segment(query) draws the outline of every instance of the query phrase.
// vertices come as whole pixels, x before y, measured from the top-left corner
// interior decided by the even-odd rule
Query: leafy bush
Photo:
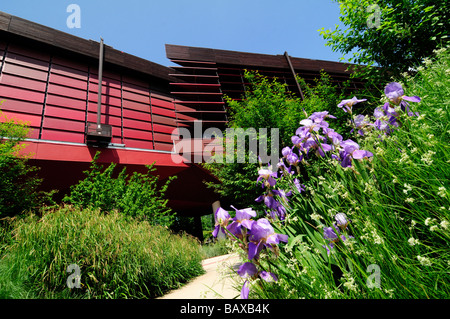
[[[29,135],[29,129],[26,123],[12,119],[8,119],[0,110],[0,205],[0,217],[13,216],[37,207],[43,203],[51,200],[51,193],[45,193],[38,191],[42,181],[37,175],[38,168],[29,164],[27,157],[20,154],[20,151],[24,149],[26,145],[20,143]]]
[[[176,176],[170,177],[165,184],[160,187],[158,186],[159,178],[151,174],[156,170],[152,165],[148,165],[146,174],[135,172],[130,176],[126,173],[126,167],[115,178],[114,171],[117,164],[111,163],[105,170],[97,161],[100,153],[97,153],[93,160],[89,171],[85,171],[86,178],[75,185],[71,186],[71,190],[70,194],[66,195],[63,200],[66,203],[86,208],[100,208],[102,211],[109,212],[116,210],[127,216],[136,217],[147,220],[151,223],[168,226],[172,225],[173,219],[173,215],[171,209],[166,206],[168,201],[164,196],[169,184]]]
[[[177,288],[180,284],[202,273],[201,259],[203,255],[200,245],[193,237],[174,235],[162,226],[152,226],[148,222],[127,218],[122,214],[115,212],[104,213],[97,209],[80,209],[70,206],[45,211],[40,219],[33,214],[14,222],[14,231],[5,252],[5,256],[0,260],[0,298],[149,298],[160,296],[169,289]],[[68,289],[68,281],[76,285],[76,280],[67,272],[68,266],[73,264],[79,267],[81,278],[79,288]]]
[[[364,125],[362,119],[352,115],[355,125],[351,139],[346,140],[328,124],[329,113],[325,111],[311,114],[308,119],[301,122],[294,146],[283,150],[283,163],[280,167],[281,176],[266,168],[261,168],[258,180],[262,181],[264,192],[259,199],[266,205],[267,215],[262,219],[254,220],[258,213],[251,209],[241,209],[234,219],[223,209],[216,212],[215,235],[225,234],[238,243],[248,261],[237,271],[244,279],[242,297],[268,298],[447,298],[450,293],[448,272],[450,229],[450,209],[449,205],[450,173],[449,165],[450,139],[448,102],[450,98],[448,71],[450,67],[450,50],[437,50],[438,60],[426,62],[417,75],[402,84],[395,82],[386,85],[383,106],[378,107]],[[312,165],[316,170],[303,181],[297,170],[300,165]],[[348,112],[355,100],[346,100],[341,105]]]

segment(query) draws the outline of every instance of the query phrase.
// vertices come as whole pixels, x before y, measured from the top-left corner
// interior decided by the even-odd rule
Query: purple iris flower
[[[339,241],[339,236],[337,230],[336,230],[332,227],[325,227],[323,231],[324,238],[330,241],[331,242],[335,242]]]
[[[248,281],[247,279],[244,283],[244,284],[241,290],[241,294],[240,295],[241,299],[248,299],[249,293]]]
[[[403,100],[417,103],[421,101],[421,98],[417,96],[408,96],[404,95],[404,91],[402,86],[400,83],[396,82],[390,82],[385,88],[384,92],[391,102],[396,105],[400,105]]]
[[[344,213],[339,213],[335,215],[335,221],[336,221],[335,225],[343,230],[346,228],[350,221]]]
[[[410,116],[419,116],[418,112],[414,113],[409,110],[409,103],[405,101],[417,103],[421,101],[421,98],[417,96],[405,96],[403,88],[401,84],[397,82],[390,82],[385,88],[384,93],[394,105],[400,105],[402,111],[406,112]]]
[[[216,211],[214,215],[215,217],[215,228],[212,234],[215,238],[216,237],[222,238],[226,236],[225,230],[231,217],[228,212],[223,209],[223,208],[219,207]]]
[[[325,118],[329,117],[330,118],[336,119],[336,117],[328,113],[330,112],[327,111],[324,111],[320,112],[315,112],[309,116],[309,119],[313,120],[314,122],[318,123],[322,122]]]
[[[293,166],[299,165],[297,164],[301,161],[300,160],[297,154],[296,154],[292,152],[286,157],[286,159],[289,165],[295,165]]]
[[[331,141],[334,146],[335,146],[339,145],[342,141],[343,139],[342,135],[341,135],[333,130],[334,129],[328,129],[325,131],[324,132],[326,135]]]
[[[343,100],[337,105],[340,109],[341,107],[345,113],[346,112],[352,113],[352,109],[353,105],[354,105],[361,102],[367,101],[367,99],[358,99],[355,97],[351,98],[353,99]]]
[[[286,147],[282,149],[282,153],[283,157],[286,157],[290,155],[291,153],[292,155],[292,149],[290,147]]]
[[[237,272],[239,275],[241,277],[245,279],[255,277],[258,272],[256,265],[250,262],[246,262],[240,266]]]
[[[287,197],[291,196],[292,195],[292,191],[285,192],[284,190],[273,190],[273,193],[276,195],[280,196],[283,200],[288,201]]]
[[[254,221],[250,218],[256,217],[257,213],[253,209],[249,208],[243,209],[237,209],[233,206],[231,206],[234,210],[235,208],[236,213],[235,217],[232,219],[232,223],[228,225],[227,229],[233,234],[237,237],[241,238],[243,236],[242,231],[242,227],[245,227],[246,229],[250,229]]]
[[[305,191],[305,185],[301,184],[299,180],[296,177],[294,180],[294,184],[299,193],[303,193],[301,192]]]
[[[363,128],[372,124],[366,120],[364,115],[361,114],[354,117],[354,119],[353,124],[354,122],[355,128],[355,129],[359,130],[357,131],[359,135],[364,136],[364,133]],[[353,133],[354,129],[353,129],[349,132],[352,133]]]
[[[276,245],[282,242],[288,242],[288,236],[286,235],[276,233],[268,220],[263,217],[252,224],[252,226],[249,232],[249,238],[250,242],[248,246],[248,259],[258,258],[259,254],[264,247],[271,247],[271,245]]]
[[[264,189],[264,186],[275,186],[276,182],[276,178],[278,178],[277,173],[272,171],[271,168],[266,168],[268,169],[261,169],[258,171],[259,175],[257,182],[261,181],[265,181],[264,182],[262,186]]]
[[[342,150],[341,150],[340,154],[341,166],[344,167],[350,167],[352,158],[355,159],[362,159],[366,157],[372,157],[373,153],[370,152],[365,150],[361,150],[359,149],[359,145],[355,142],[351,140],[344,140],[340,145]]]

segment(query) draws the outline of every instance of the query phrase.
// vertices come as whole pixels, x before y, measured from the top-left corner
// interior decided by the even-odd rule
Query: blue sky
[[[106,44],[120,50],[166,66],[173,65],[166,57],[164,44],[173,44],[268,54],[283,54],[286,50],[291,56],[306,58],[335,61],[339,61],[341,54],[334,52],[327,46],[317,30],[323,27],[334,29],[335,24],[339,24],[339,5],[331,0],[146,0],[38,0],[1,0],[0,7],[1,11],[87,39],[99,40],[102,36]],[[69,28],[66,22],[71,13],[65,10],[70,4],[77,4],[81,10],[81,28]]]

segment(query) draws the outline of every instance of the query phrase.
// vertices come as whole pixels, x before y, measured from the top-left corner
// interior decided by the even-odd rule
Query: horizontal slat
[[[121,128],[122,122],[121,117],[113,116],[109,115],[101,114],[101,123],[105,124],[110,125]],[[93,113],[89,112],[87,116],[87,121],[90,122],[96,122],[97,120],[97,113]]]
[[[202,122],[207,123],[228,123],[228,121],[224,121],[212,120],[202,120]],[[194,122],[198,120],[177,120],[178,122],[183,123],[183,122],[185,123]]]
[[[172,94],[177,95],[215,95],[219,96],[223,95],[222,93],[218,92],[171,92]]]
[[[179,82],[181,83],[169,83],[172,85],[176,86],[193,87],[218,87],[222,86],[220,84],[216,84],[212,83],[211,84],[203,83],[183,83]]]
[[[175,118],[176,116],[174,111],[163,108],[158,107],[154,106],[152,106],[152,114],[160,115],[164,116],[171,117]]]
[[[133,148],[147,149],[152,150],[153,148],[153,142],[149,141],[136,140],[132,139],[124,139],[123,143],[124,143],[126,147]]]
[[[172,134],[175,129],[176,131],[176,127],[171,126],[167,126],[153,123],[153,128],[154,132],[164,133],[168,134]]]
[[[10,52],[6,53],[6,57],[5,62],[23,66],[27,68],[31,68],[39,70],[46,72],[48,72],[49,64],[49,62],[35,59]]]
[[[102,104],[106,104],[114,106],[121,107],[122,103],[122,99],[120,97],[116,97],[108,95],[105,94],[105,95],[102,94],[101,98],[101,102]],[[98,93],[89,92],[89,102],[98,102]]]
[[[154,137],[155,142],[161,142],[168,143],[172,143],[172,141],[171,134],[164,134],[156,133],[155,132]]]
[[[29,79],[8,74],[4,74],[1,78],[1,83],[7,85],[12,86],[26,90],[26,89],[35,91],[44,92],[46,87],[46,82]]]
[[[167,117],[153,114],[153,115],[152,119],[153,123],[166,124],[164,125],[175,126],[177,125],[176,120],[174,117]]]
[[[151,131],[152,127],[152,123],[148,121],[142,121],[131,119],[124,118],[123,120],[123,124],[124,128],[139,129]]]
[[[151,102],[152,106],[155,106],[169,109],[174,110],[175,108],[174,104],[171,102],[158,99],[154,98],[152,98]]]
[[[13,112],[6,110],[1,109],[4,116],[8,119],[12,120],[16,120],[20,121],[25,122],[30,126],[39,128],[41,123],[41,117],[40,115],[21,113],[17,112]],[[3,117],[0,117],[0,121],[3,121]]]
[[[43,71],[34,69],[9,63],[5,63],[2,73],[6,73],[18,76],[26,77],[31,79],[43,81],[47,81],[48,73]]]
[[[32,114],[41,115],[42,113],[42,104],[10,99],[4,101],[4,102],[0,107],[2,111],[6,111],[7,110],[20,113]]]
[[[124,138],[138,139],[142,140],[151,141],[152,139],[152,134],[150,131],[136,130],[137,129],[124,128],[123,130],[123,134]]]
[[[141,86],[129,83],[123,82],[122,85],[123,90],[126,91],[135,93],[145,95],[149,93],[148,85],[144,86]]]
[[[101,114],[105,114],[114,116],[119,117],[121,117],[122,113],[122,111],[120,107],[113,106],[105,104],[102,104],[101,107]],[[88,107],[88,111],[91,112],[96,113],[98,109],[98,104],[93,102],[89,102]]]
[[[86,100],[87,96],[87,91],[84,90],[80,90],[63,86],[55,84],[49,84],[48,88],[48,92],[53,94],[67,97],[74,98],[82,100]]]
[[[102,95],[106,95],[114,97],[121,98],[122,94],[121,90],[122,89],[111,86],[110,86],[107,84],[103,84],[102,87]],[[90,94],[98,94],[98,84],[96,83],[89,82],[89,90]],[[97,97],[97,95],[94,96]]]
[[[63,119],[50,117],[46,117],[44,118],[43,127],[46,128],[67,131],[79,132],[84,134],[85,128],[85,123],[83,122]]]
[[[8,98],[41,103],[43,103],[45,94],[40,92],[31,91],[25,90],[18,88],[2,85],[0,85],[0,100],[3,99],[10,99]]]
[[[146,104],[150,103],[150,97],[148,91],[146,95],[136,93],[123,90],[123,98],[129,100],[139,102]]]
[[[84,110],[80,110],[70,109],[62,107],[58,107],[49,105],[47,105],[45,109],[45,113],[44,116],[48,116],[53,117],[67,119],[81,121],[84,123],[86,115]]]
[[[136,119],[146,121],[151,121],[151,117],[149,113],[136,111],[135,110],[131,110],[124,108],[123,111],[123,115],[124,119],[127,118],[132,119]]]
[[[150,104],[145,104],[133,101],[128,100],[124,100],[123,102],[123,106],[124,110],[126,109],[130,110],[134,110],[150,114]]]
[[[51,105],[65,107],[69,108],[82,110],[86,110],[86,102],[85,100],[75,99],[68,97],[61,96],[52,94],[48,94],[47,97],[46,103],[47,105]]]
[[[169,152],[173,150],[173,142],[172,144],[160,143],[156,143],[155,141],[155,150],[166,151],[168,151]]]
[[[217,79],[220,77],[216,75],[205,75],[187,74],[181,73],[179,74],[169,74],[170,76],[179,77],[183,77],[198,78],[202,78]]]
[[[84,131],[80,133],[65,131],[49,129],[43,129],[41,139],[45,140],[60,141],[65,142],[80,143],[84,143],[84,138],[85,136]]]
[[[82,80],[75,79],[73,78],[52,73],[51,75],[50,73],[50,80],[49,78],[50,83],[61,85],[65,86],[82,90],[87,90],[87,82]]]
[[[51,72],[54,73],[65,76],[75,78],[80,80],[87,81],[88,79],[88,73],[86,72],[71,68],[63,65],[53,64],[52,65]]]
[[[203,105],[224,105],[225,103],[226,102],[214,101],[181,101],[177,103],[180,104],[186,104],[190,105],[194,104]]]

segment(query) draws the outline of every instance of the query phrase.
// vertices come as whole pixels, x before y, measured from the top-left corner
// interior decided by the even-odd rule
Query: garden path
[[[206,273],[198,277],[187,283],[179,289],[170,292],[159,299],[228,299],[239,298],[240,292],[233,287],[237,282],[238,277],[236,271],[241,263],[238,255],[234,254],[229,254],[227,255],[219,256],[203,260],[202,265],[206,272]]]

